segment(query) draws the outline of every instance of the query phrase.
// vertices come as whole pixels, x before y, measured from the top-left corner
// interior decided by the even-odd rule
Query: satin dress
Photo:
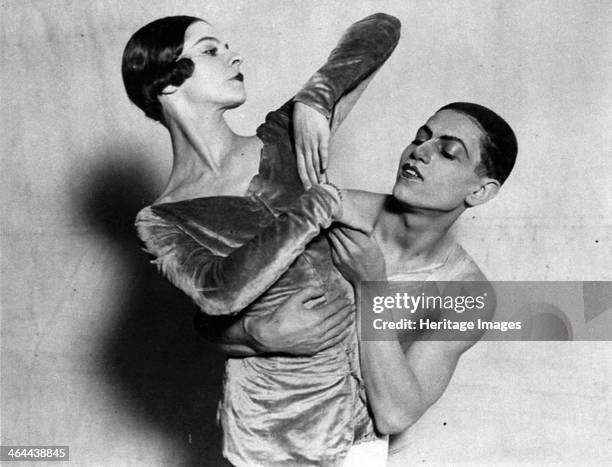
[[[256,133],[263,143],[258,174],[251,181],[245,196],[216,196],[148,206],[138,214],[136,222],[138,233],[155,262],[168,279],[192,298],[203,314],[221,316],[270,312],[302,288],[312,285],[324,287],[329,293],[346,287],[346,283],[333,265],[328,242],[322,231],[330,226],[334,212],[341,207],[337,198],[319,185],[305,191],[299,178],[293,146],[291,118],[294,101],[300,101],[316,109],[336,123],[341,120],[373,74],[391,54],[399,39],[400,23],[396,18],[383,14],[376,14],[355,23],[346,32],[326,63],[293,99],[278,110],[269,114]],[[239,466],[340,465],[352,444],[375,439],[376,434],[369,414],[359,367],[355,330],[343,342],[312,357],[260,356],[226,359],[223,395],[218,413],[223,432],[223,453],[232,463]]]

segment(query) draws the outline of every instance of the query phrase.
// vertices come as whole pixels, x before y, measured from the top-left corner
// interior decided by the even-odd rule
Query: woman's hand
[[[295,102],[293,113],[293,127],[295,139],[295,148],[297,159],[297,166],[299,175],[305,188],[307,189],[316,184],[321,183],[327,180],[326,172],[328,164],[328,145],[330,137],[330,133],[329,122],[324,115],[307,105],[300,102]]]
[[[329,231],[329,236],[332,247],[332,259],[340,271],[347,280],[355,285],[360,281],[386,281],[386,264],[380,248],[373,235],[368,235],[356,230],[345,228],[336,228]]]
[[[310,356],[337,344],[347,337],[354,322],[353,308],[351,302],[345,297],[340,296],[324,304],[324,291],[313,287],[307,287],[288,299],[276,309],[269,313],[259,315],[245,316],[242,323],[246,334],[250,339],[250,346],[259,354],[279,353],[297,356]]]

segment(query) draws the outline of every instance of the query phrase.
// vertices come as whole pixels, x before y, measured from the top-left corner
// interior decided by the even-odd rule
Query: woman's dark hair
[[[507,122],[496,113],[485,107],[477,104],[462,102],[456,102],[444,106],[439,110],[452,110],[460,112],[472,118],[483,130],[484,136],[481,142],[482,153],[481,158],[481,163],[477,169],[477,173],[497,180],[502,184],[508,177],[515,163],[518,149],[517,141],[514,132]]]
[[[166,86],[170,85],[179,86],[192,75],[194,68],[193,62],[187,58],[178,59],[183,49],[185,32],[188,27],[195,22],[204,20],[189,16],[173,16],[159,19],[152,22],[139,29],[129,40],[124,50],[122,62],[122,74],[125,88],[131,101],[139,107],[149,117],[157,121],[164,123],[162,107],[158,97]]]

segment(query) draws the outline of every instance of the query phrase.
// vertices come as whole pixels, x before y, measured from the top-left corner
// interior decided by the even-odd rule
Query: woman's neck
[[[160,199],[179,197],[197,197],[201,187],[208,185],[210,181],[223,179],[227,174],[232,156],[236,152],[236,148],[242,145],[249,138],[237,134],[229,127],[223,115],[223,111],[217,111],[202,115],[183,115],[179,118],[169,118],[167,127],[171,136],[173,152],[173,163],[171,173],[166,187]]]
[[[224,118],[222,111],[216,111],[206,115],[182,116],[180,120],[172,119],[168,126],[171,135],[174,157],[174,165],[178,171],[182,170],[182,166],[197,164],[213,174],[217,174],[221,171],[226,159],[236,145],[242,138],[231,129]]]

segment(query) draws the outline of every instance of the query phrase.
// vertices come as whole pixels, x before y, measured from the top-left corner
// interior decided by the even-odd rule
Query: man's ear
[[[483,178],[480,186],[466,197],[465,202],[468,207],[476,206],[484,203],[488,201],[496,196],[500,188],[500,184],[497,180],[490,178]]]

